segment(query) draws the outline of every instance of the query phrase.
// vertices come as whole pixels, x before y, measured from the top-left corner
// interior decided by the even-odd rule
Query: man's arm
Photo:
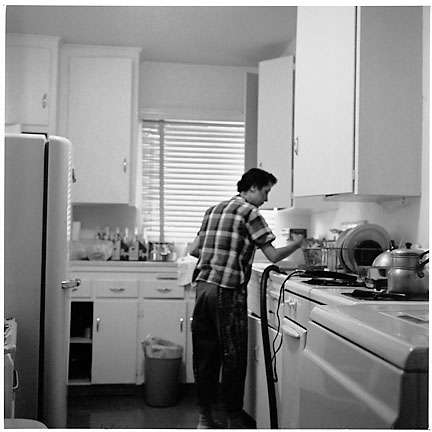
[[[262,251],[268,260],[275,263],[291,255],[294,251],[298,249],[303,245],[304,241],[303,237],[299,238],[299,239],[292,241],[287,245],[279,248],[275,248],[270,242],[261,247]]]

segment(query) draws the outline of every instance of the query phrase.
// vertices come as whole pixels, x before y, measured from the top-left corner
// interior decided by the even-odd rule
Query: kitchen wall
[[[336,204],[336,208],[328,211],[311,212],[310,221],[310,234],[315,237],[322,238],[333,238],[328,229],[335,228],[341,229],[344,222],[352,222],[364,220],[381,225],[388,231],[392,239],[403,242],[408,241],[418,244],[425,248],[429,248],[429,176],[430,156],[429,151],[430,87],[429,83],[430,75],[430,64],[428,60],[423,63],[423,119],[421,168],[421,197],[402,199],[378,203],[366,202],[340,202]],[[429,7],[423,7],[423,59],[429,59],[430,51],[430,42],[429,38],[430,28],[430,16]],[[289,216],[290,212],[284,211],[279,214],[279,226],[289,226],[290,222]],[[405,174],[401,172],[401,177]]]
[[[243,121],[245,90],[245,73],[249,71],[256,72],[257,68],[213,66],[174,63],[144,62],[140,66],[140,82],[139,115],[143,118],[153,119],[166,118],[184,118],[198,120],[220,120]],[[139,224],[139,215],[136,209],[125,205],[74,205],[73,210],[73,221],[81,221],[81,227],[83,235],[89,235],[87,231],[109,226],[113,229],[118,226],[123,230],[125,226],[131,228]]]

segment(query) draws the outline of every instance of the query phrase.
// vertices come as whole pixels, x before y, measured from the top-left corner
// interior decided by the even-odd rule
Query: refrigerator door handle
[[[18,390],[19,386],[19,377],[18,372],[15,368],[13,371],[13,389],[14,391]]]
[[[77,278],[75,279],[73,279],[62,281],[61,284],[62,289],[68,289],[75,288],[81,285],[81,280]]]

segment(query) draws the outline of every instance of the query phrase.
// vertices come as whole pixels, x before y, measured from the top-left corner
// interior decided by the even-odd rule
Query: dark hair
[[[253,168],[245,172],[241,178],[237,183],[237,188],[238,192],[248,191],[252,186],[256,186],[260,189],[269,184],[273,185],[277,183],[277,178],[272,174],[264,170],[257,168]]]

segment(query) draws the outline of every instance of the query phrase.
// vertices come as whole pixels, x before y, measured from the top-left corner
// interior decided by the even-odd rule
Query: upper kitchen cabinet
[[[264,203],[263,208],[284,208],[292,206],[292,135],[293,113],[293,74],[294,68],[293,57],[289,56],[260,62],[259,67],[258,90],[258,114],[257,153],[258,167],[274,174],[278,180],[277,184],[272,188],[268,201]]]
[[[64,44],[60,59],[60,93],[61,99],[60,108],[59,133],[69,138],[73,146],[73,165],[76,180],[72,192],[72,202],[77,203],[95,203],[136,205],[137,148],[138,132],[138,82],[140,49]]]
[[[60,39],[56,37],[22,34],[6,34],[5,67],[6,94],[5,109],[5,125],[20,124],[22,132],[31,132],[56,134],[57,95],[58,73],[58,56]]]
[[[299,7],[297,14],[297,39],[295,85],[294,158],[294,196],[303,196],[340,194],[344,199],[383,199],[391,197],[420,195],[420,161],[422,137],[422,7]]]

